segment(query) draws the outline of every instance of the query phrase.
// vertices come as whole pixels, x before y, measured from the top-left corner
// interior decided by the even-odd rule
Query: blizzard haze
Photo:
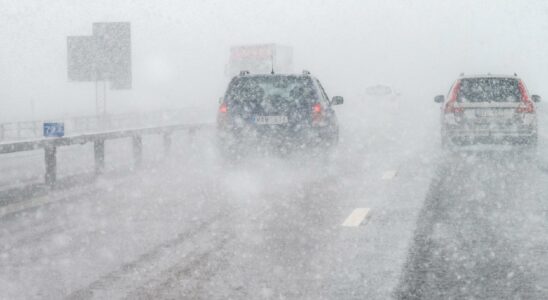
[[[470,299],[548,299],[548,109],[548,1],[542,0],[220,0],[0,0],[0,299]],[[107,114],[96,113],[95,83],[67,80],[67,36],[90,36],[95,22],[127,22],[131,24],[133,88],[129,90],[107,90]],[[231,57],[231,49],[261,46],[293,51],[293,74],[243,74],[231,80],[225,71],[239,69],[244,51]],[[57,122],[64,122],[63,138]]]
[[[433,94],[444,92],[459,73],[517,73],[528,80],[529,88],[542,94],[544,78],[541,71],[547,67],[547,60],[543,55],[547,42],[538,33],[547,30],[546,5],[543,1],[512,1],[508,0],[474,1],[168,1],[4,1],[0,15],[0,32],[4,39],[0,52],[0,67],[3,71],[0,79],[1,119],[30,119],[30,102],[35,101],[35,117],[53,117],[94,113],[94,87],[92,83],[69,83],[66,76],[66,37],[72,35],[90,35],[92,22],[131,21],[134,88],[130,91],[113,91],[108,94],[110,111],[115,112],[200,106],[214,107],[217,99],[224,91],[227,79],[224,75],[230,45],[273,43],[294,46],[295,70],[308,69],[324,81],[330,93],[347,96],[349,102],[366,86],[378,83],[389,84],[429,100]]]

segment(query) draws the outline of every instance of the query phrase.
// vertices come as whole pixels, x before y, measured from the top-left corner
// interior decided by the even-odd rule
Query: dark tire
[[[319,154],[319,158],[325,163],[327,164],[330,162],[331,158],[337,147],[339,142],[339,136],[338,131],[337,131],[328,138],[327,141],[323,142],[322,148]]]
[[[442,133],[441,138],[441,146],[442,150],[449,150],[450,146],[450,143],[449,139],[446,135]]]
[[[236,151],[236,147],[225,140],[219,139],[217,142],[217,149],[219,156],[221,159],[223,163],[227,163],[232,164],[237,161],[238,157],[238,151]]]
[[[339,134],[338,129],[336,133],[335,133],[333,138],[332,141],[331,147],[334,148],[338,146],[339,142]]]
[[[331,152],[335,151],[334,150],[337,146],[339,142],[339,133],[338,128],[337,128],[332,131],[325,137],[323,139],[322,146],[326,148],[327,151]]]
[[[536,148],[538,144],[538,136],[539,135],[535,134],[534,135],[526,139],[528,140],[526,140],[527,146],[529,146],[531,148]]]
[[[233,163],[237,160],[237,156],[232,153],[233,152],[227,151],[218,151],[220,152],[220,156],[223,162],[226,163]]]
[[[320,164],[323,165],[328,165],[330,161],[333,151],[331,147],[318,147],[312,151],[312,156],[315,162]]]

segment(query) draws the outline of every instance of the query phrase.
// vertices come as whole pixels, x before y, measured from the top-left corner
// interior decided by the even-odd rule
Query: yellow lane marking
[[[358,227],[363,221],[367,216],[370,210],[369,208],[357,208],[352,211],[352,212],[346,219],[342,224],[342,226],[347,227]]]
[[[48,204],[66,200],[67,198],[76,196],[86,192],[89,189],[81,189],[79,190],[73,189],[65,190],[63,194],[57,193],[51,193],[47,195],[39,197],[33,199],[25,200],[21,202],[15,203],[0,207],[0,218],[6,215],[17,212],[41,206]]]
[[[0,207],[0,219],[6,215],[46,205],[52,203],[69,200],[70,198],[85,197],[90,195],[90,193],[106,192],[104,188],[96,186],[95,184],[84,186],[76,186],[69,189],[51,192],[45,195],[11,204]],[[127,180],[122,180],[111,185],[116,188],[123,185]]]
[[[0,207],[0,218],[8,214],[40,206],[50,203],[59,201],[57,200],[59,199],[51,198],[44,197],[42,198],[38,198],[28,202],[11,204],[3,207]]]

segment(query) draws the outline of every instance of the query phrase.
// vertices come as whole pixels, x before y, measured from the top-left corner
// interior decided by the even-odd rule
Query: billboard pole
[[[100,113],[99,109],[99,105],[98,92],[98,82],[96,78],[95,80],[95,105],[96,115],[98,118]]]
[[[103,117],[106,118],[107,112],[107,82],[105,79],[103,82]]]
[[[110,82],[110,89],[118,90],[131,89],[132,85],[131,62],[131,24],[128,22],[102,22],[100,23],[93,23],[93,34],[90,36],[71,36],[67,37],[67,45],[68,77],[69,81],[86,81],[95,83],[95,97],[96,115],[101,127],[105,126],[107,111],[107,82]],[[100,92],[99,80],[103,83],[102,99],[100,99]]]
[[[100,71],[98,70],[96,58],[94,57],[92,65],[93,71],[93,78],[95,85],[95,104],[96,116],[99,121],[100,114],[99,101],[98,81],[99,75],[98,73]],[[94,56],[97,51],[97,45],[96,38],[93,38],[93,44],[94,48],[93,52]]]

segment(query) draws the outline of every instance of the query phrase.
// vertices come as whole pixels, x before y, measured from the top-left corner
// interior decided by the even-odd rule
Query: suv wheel
[[[449,148],[450,144],[449,138],[447,136],[444,132],[443,130],[441,133],[441,147],[443,150],[447,150]]]
[[[535,134],[533,135],[527,139],[527,145],[532,148],[536,148],[538,144],[538,134]]]

